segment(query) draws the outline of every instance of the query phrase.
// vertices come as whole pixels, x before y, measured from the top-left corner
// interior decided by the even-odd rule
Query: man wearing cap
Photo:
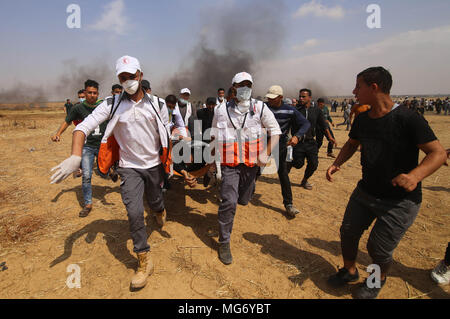
[[[112,102],[108,100],[99,105],[94,112],[78,125],[73,135],[72,156],[53,169],[57,171],[52,177],[52,183],[59,183],[79,167],[82,147],[86,136],[102,123],[109,120],[103,143],[113,137],[117,142],[119,150],[119,165],[118,172],[121,178],[121,193],[123,202],[126,207],[134,249],[138,259],[138,268],[131,281],[131,289],[143,288],[153,271],[153,264],[149,254],[150,248],[147,242],[147,234],[144,219],[144,208],[143,201],[144,195],[152,211],[155,212],[158,225],[162,227],[165,222],[166,216],[161,186],[163,179],[163,163],[159,155],[161,148],[167,149],[169,145],[167,127],[162,123],[160,111],[157,106],[158,101],[156,97],[144,93],[141,82],[143,78],[143,73],[138,60],[129,56],[124,56],[117,60],[116,67],[116,74],[125,91],[125,93]]]
[[[218,211],[219,235],[219,258],[224,264],[228,265],[232,263],[232,257],[230,247],[230,240],[237,204],[247,205],[251,198],[255,185],[256,175],[259,167],[264,167],[268,162],[273,149],[277,145],[281,131],[273,113],[269,111],[263,102],[251,98],[253,82],[251,75],[245,72],[236,74],[231,83],[236,88],[236,100],[232,99],[230,102],[215,109],[212,127],[216,152],[220,156],[222,172],[222,183],[220,193],[222,201]],[[267,132],[268,138],[267,146],[261,141],[264,134],[264,128]]]
[[[310,128],[310,124],[303,115],[292,106],[283,101],[283,90],[281,86],[276,85],[269,88],[267,95],[269,109],[272,111],[280,127],[282,134],[279,143],[278,171],[283,199],[283,203],[286,209],[286,212],[289,217],[294,218],[299,213],[298,209],[293,206],[293,202],[291,186],[287,164],[287,147],[289,146],[293,147],[297,145],[302,137],[308,130]],[[288,135],[293,126],[297,128],[292,137],[289,139]]]
[[[185,88],[180,91],[180,96],[177,103],[177,107],[180,113],[181,114],[186,128],[189,124],[189,120],[193,114],[192,105],[189,101],[190,95],[191,97],[191,91],[187,88]]]

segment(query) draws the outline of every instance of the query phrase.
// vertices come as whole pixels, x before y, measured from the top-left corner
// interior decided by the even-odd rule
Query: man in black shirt
[[[308,190],[312,190],[312,185],[308,183],[308,179],[314,174],[318,167],[318,146],[316,140],[315,141],[316,132],[320,131],[326,134],[328,140],[334,144],[336,144],[335,140],[331,135],[328,129],[322,110],[316,107],[311,107],[312,92],[308,89],[301,89],[300,94],[299,103],[296,108],[310,123],[311,125],[309,129],[294,148],[293,161],[288,168],[289,172],[292,166],[298,169],[302,168],[306,157],[307,165],[305,172],[304,177],[301,183],[301,186]],[[293,128],[293,132],[297,132],[299,128],[294,125]]]
[[[70,111],[73,106],[73,105],[70,100],[71,99],[67,99],[66,102],[66,104],[64,106],[64,110],[66,115],[70,113]]]
[[[362,171],[362,178],[349,200],[340,231],[344,267],[336,274],[330,277],[328,283],[336,288],[359,279],[356,263],[359,241],[364,231],[376,220],[368,240],[367,248],[374,265],[378,265],[380,274],[373,284],[369,279],[357,289],[355,298],[375,299],[386,281],[386,275],[392,262],[392,254],[405,233],[415,220],[422,200],[421,181],[435,171],[446,162],[446,153],[425,119],[416,112],[394,103],[389,95],[392,84],[392,78],[389,72],[382,67],[368,68],[358,75],[356,86],[353,92],[360,103],[371,105],[371,110],[360,114],[355,120],[346,143],[332,166],[327,170],[327,179],[332,182],[332,175],[340,170],[341,165],[351,158],[360,145],[362,145],[361,159]],[[418,166],[419,149],[428,154]]]

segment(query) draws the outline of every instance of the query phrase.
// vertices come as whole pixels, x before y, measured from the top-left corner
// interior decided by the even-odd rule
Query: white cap
[[[119,58],[116,63],[116,74],[117,76],[122,73],[126,73],[135,74],[138,70],[141,71],[140,63],[139,62],[136,58],[128,56],[124,56],[120,58]]]
[[[181,90],[180,93],[181,94],[187,94],[191,95],[191,91],[187,88],[185,88]]]
[[[239,83],[240,83],[247,80],[253,83],[253,81],[252,77],[249,73],[245,72],[242,72],[235,75],[232,81],[232,84]]]
[[[274,99],[278,97],[283,95],[283,88],[282,90],[281,86],[275,85],[270,87],[268,93],[264,96],[270,99]]]

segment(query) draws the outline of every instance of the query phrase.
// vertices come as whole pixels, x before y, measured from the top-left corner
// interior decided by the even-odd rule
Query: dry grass
[[[21,242],[29,242],[34,240],[37,236],[37,232],[41,230],[47,226],[48,222],[45,218],[36,216],[24,216],[18,217],[13,213],[8,214],[3,214],[0,218],[0,241],[2,244],[2,246],[8,246],[10,244]]]

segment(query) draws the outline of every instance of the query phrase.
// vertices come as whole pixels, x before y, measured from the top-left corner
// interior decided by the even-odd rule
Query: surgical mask
[[[221,103],[222,101],[223,103],[224,97],[218,97],[218,99]]]
[[[79,98],[80,103],[82,103],[87,99],[84,98]]]
[[[252,91],[252,89],[247,87],[239,87],[238,89],[237,87],[237,92],[236,97],[238,100],[239,101],[249,101],[251,97]]]
[[[130,95],[134,95],[137,91],[139,88],[139,81],[135,80],[126,80],[122,85],[125,91]]]
[[[184,99],[180,98],[179,99],[179,103],[183,105],[187,105],[188,101]]]

